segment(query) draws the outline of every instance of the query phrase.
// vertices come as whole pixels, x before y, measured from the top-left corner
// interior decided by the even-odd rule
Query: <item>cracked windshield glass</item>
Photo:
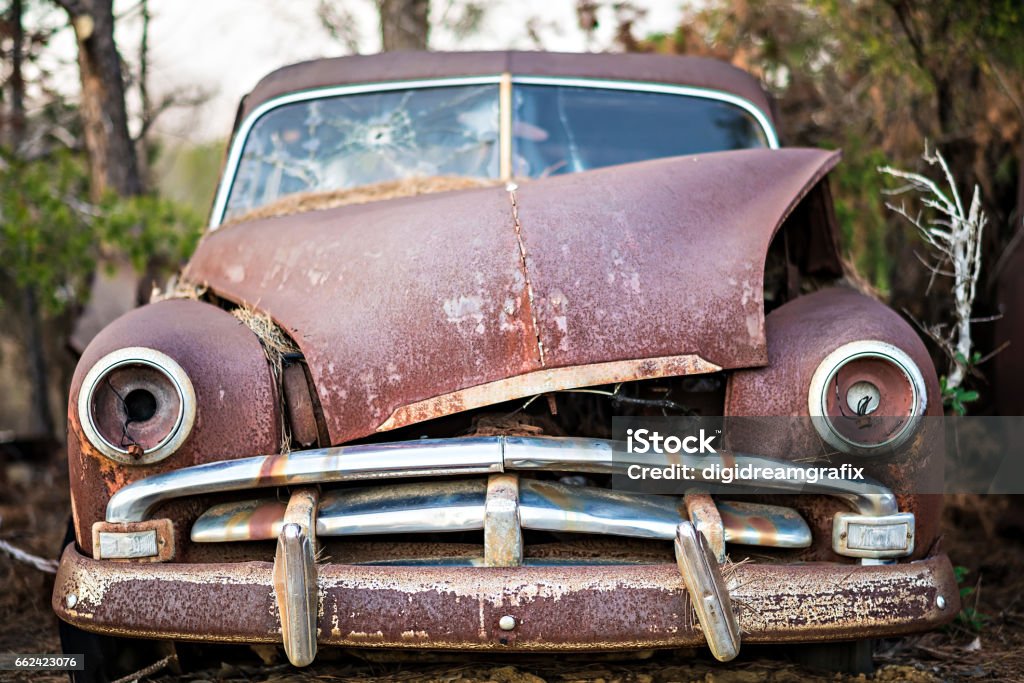
[[[249,133],[230,194],[225,219],[232,219],[291,195],[333,192],[415,178],[450,177],[496,179],[500,176],[499,145],[499,85],[436,87],[328,97],[280,106],[260,117]],[[536,178],[649,159],[713,151],[768,146],[762,129],[750,114],[731,104],[705,98],[670,94],[556,85],[516,85],[513,92],[512,174],[519,178]]]

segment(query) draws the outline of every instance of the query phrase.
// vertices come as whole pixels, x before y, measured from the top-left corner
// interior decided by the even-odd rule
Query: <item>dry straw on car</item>
[[[458,190],[497,186],[502,184],[502,180],[451,176],[428,176],[389,181],[359,187],[319,192],[298,193],[286,196],[227,221],[224,226],[262,219],[333,208],[353,204],[358,204]]]
[[[299,353],[299,348],[268,315],[252,308],[247,306],[240,306],[231,311],[232,315],[250,329],[260,341],[272,370],[279,395],[283,396],[283,367],[285,354]],[[281,411],[281,452],[286,453],[290,451],[291,441],[291,435],[289,427],[284,411]]]

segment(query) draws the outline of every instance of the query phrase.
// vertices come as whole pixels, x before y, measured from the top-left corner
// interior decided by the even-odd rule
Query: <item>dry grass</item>
[[[382,182],[360,187],[322,192],[311,192],[288,195],[272,203],[255,209],[225,222],[224,226],[261,219],[327,209],[352,204],[361,204],[398,198],[476,188],[500,186],[502,180],[451,176],[429,176]]]
[[[857,268],[855,264],[848,258],[844,257],[842,261],[843,273],[843,278],[850,287],[863,294],[877,300],[884,301],[885,297]]]
[[[183,299],[200,300],[207,293],[207,286],[191,282],[177,275],[169,279],[166,285],[163,289],[154,286],[151,292],[150,299],[150,303],[174,299]]]
[[[0,450],[0,538],[25,551],[44,558],[58,558],[69,517],[68,484],[65,464],[61,458],[40,462],[6,457]],[[56,653],[60,651],[55,618],[50,605],[54,577],[0,552],[0,653]],[[67,681],[66,674],[51,672],[32,676],[32,681]],[[0,671],[0,680],[29,680],[24,674]]]
[[[283,396],[283,359],[286,354],[299,353],[299,348],[295,343],[267,314],[247,306],[242,306],[232,310],[232,315],[250,329],[260,341],[269,362],[276,383],[279,396]],[[280,453],[289,453],[291,446],[291,434],[285,412],[282,409],[280,423],[281,442]]]
[[[283,355],[300,351],[297,346],[267,314],[246,305],[232,310],[232,315],[250,329],[258,337],[266,352],[270,361],[280,366]]]

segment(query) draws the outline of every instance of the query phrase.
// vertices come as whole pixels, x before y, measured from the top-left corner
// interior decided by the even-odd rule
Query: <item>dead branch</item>
[[[22,550],[16,547],[4,540],[0,539],[0,550],[16,560],[29,565],[40,571],[50,574],[56,574],[58,564],[56,560],[48,559],[37,556]]]
[[[980,276],[982,236],[987,220],[981,205],[980,188],[975,185],[970,205],[966,211],[952,174],[939,150],[930,151],[927,147],[922,157],[929,166],[939,166],[945,187],[925,176],[887,166],[878,168],[879,172],[903,180],[905,184],[886,194],[916,193],[922,209],[912,216],[903,203],[897,205],[886,203],[887,207],[913,225],[931,251],[934,262],[922,261],[930,271],[932,280],[938,275],[953,279],[953,325],[919,325],[950,358],[950,367],[946,382],[947,389],[954,389],[962,383],[970,364],[972,348],[971,327],[971,313]]]
[[[147,666],[140,670],[121,678],[116,679],[113,683],[135,683],[146,677],[150,676],[155,673],[159,672],[177,662],[177,655],[173,653]]]

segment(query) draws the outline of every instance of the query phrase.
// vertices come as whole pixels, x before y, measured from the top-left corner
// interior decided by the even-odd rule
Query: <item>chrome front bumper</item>
[[[91,589],[75,576],[120,573],[104,559],[173,560],[174,532],[169,520],[147,519],[163,501],[191,495],[284,486],[292,487],[290,502],[246,501],[216,505],[199,518],[191,531],[194,543],[277,539],[277,552],[268,583],[259,562],[222,566],[227,585],[270,587],[277,636],[294,665],[306,665],[314,659],[318,642],[435,648],[491,647],[484,605],[501,606],[499,646],[518,641],[527,650],[689,646],[702,639],[721,660],[731,659],[739,651],[739,635],[760,631],[739,618],[734,604],[744,604],[747,573],[763,587],[752,594],[760,620],[765,602],[781,605],[776,622],[760,628],[766,641],[828,638],[850,627],[827,595],[839,592],[852,604],[878,600],[888,591],[893,603],[875,607],[881,631],[917,628],[947,617],[942,607],[950,601],[948,560],[896,566],[887,571],[841,566],[730,565],[725,562],[725,542],[792,547],[808,546],[811,533],[797,513],[782,508],[716,501],[698,488],[705,480],[683,497],[639,495],[520,477],[529,472],[622,473],[632,466],[665,467],[666,455],[634,455],[616,451],[614,442],[592,439],[496,436],[341,447],[210,463],[144,478],[121,489],[108,502],[106,520],[93,526],[95,560],[86,560],[69,548],[64,559],[79,568],[55,593],[55,607],[71,622],[143,636],[173,627],[150,614],[135,615],[124,600],[147,600],[154,582],[179,592],[189,576],[203,584],[209,565],[136,564],[115,583],[146,594],[116,598],[121,608],[106,613],[106,592],[87,609],[81,598]],[[833,549],[871,564],[881,557],[907,556],[913,549],[913,515],[899,513],[893,493],[875,481],[829,480],[811,483],[772,479],[755,482],[762,491],[824,493],[846,501],[851,512],[837,513]],[[484,544],[479,567],[380,567],[316,564],[318,536],[444,531],[483,530]],[[658,565],[572,566],[565,577],[562,569],[523,566],[523,529],[616,535],[675,541],[677,562],[671,582]],[[339,588],[381,592],[366,602],[396,600],[409,610],[393,616],[409,622],[400,643],[380,629],[380,642],[364,639],[366,624],[352,625],[347,612],[327,609],[328,600],[346,600]],[[545,602],[522,612],[512,608],[540,601],[545,593],[557,603],[563,594],[574,595],[580,610],[607,620],[626,619],[634,626],[597,627],[592,640],[576,640],[578,630],[555,637],[551,625],[578,619]],[[666,599],[673,606],[672,617],[648,604],[624,607],[626,614],[609,615],[594,602],[596,594],[614,589],[644,600]],[[480,614],[461,624],[438,624],[437,594],[475,601]],[[226,620],[219,610],[199,620],[201,638],[265,640],[265,633],[236,623],[211,630],[201,625]],[[761,457],[722,452],[700,456],[703,466],[804,467]],[[896,550],[881,554],[849,548],[851,538],[895,539]],[[321,491],[313,483],[368,481],[368,488]],[[431,587],[387,588],[405,574],[431,580]],[[756,518],[772,527],[771,533],[750,533],[744,520]],[[445,477],[426,482],[399,484],[379,481],[412,477]],[[875,632],[861,615],[856,628],[867,636]],[[863,595],[848,578],[857,575],[866,579]],[[820,578],[838,579],[843,586],[830,588]],[[218,594],[226,589],[207,585],[205,590]],[[595,582],[575,590],[583,577]],[[659,611],[663,621],[645,625]],[[334,614],[328,625],[316,615]],[[793,629],[793,619],[812,626]],[[776,580],[804,582],[785,587]],[[526,623],[545,625],[532,632]],[[692,598],[680,603],[679,592]]]

